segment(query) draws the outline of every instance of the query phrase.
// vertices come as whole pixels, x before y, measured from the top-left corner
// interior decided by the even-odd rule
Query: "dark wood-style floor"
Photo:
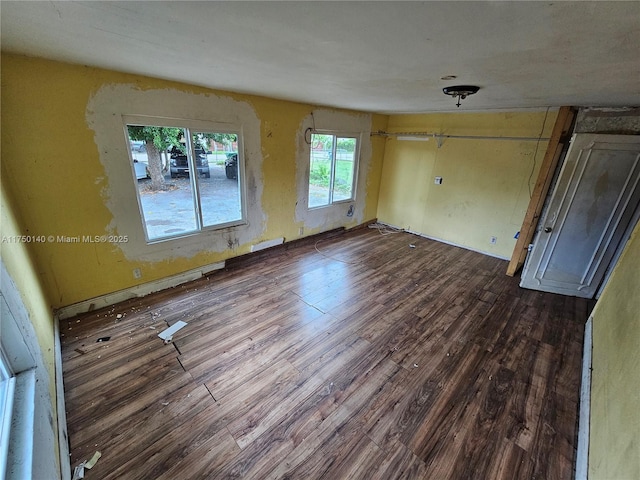
[[[284,249],[281,253],[252,258],[192,283],[61,322],[63,361],[72,467],[99,450],[103,454],[86,479],[407,479],[569,479],[573,476],[583,332],[588,306],[585,300],[519,289],[518,279],[505,276],[507,262],[405,233],[384,235],[368,228],[321,240]],[[173,344],[164,345],[156,334],[180,319],[189,323],[175,335]]]

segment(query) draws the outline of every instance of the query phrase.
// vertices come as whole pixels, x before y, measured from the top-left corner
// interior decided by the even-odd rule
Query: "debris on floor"
[[[84,467],[87,469],[91,469],[97,462],[101,456],[101,452],[98,451],[97,450],[89,461],[85,463]]]
[[[178,321],[171,326],[157,335],[164,341],[165,344],[171,343],[173,334],[179,330],[187,325],[187,323],[183,321]]]
[[[84,479],[84,472],[85,474],[84,468],[84,464],[80,464],[80,465],[74,468],[74,470],[72,480],[79,480]]]
[[[85,478],[85,469],[91,469],[96,463],[101,456],[101,452],[96,451],[90,460],[84,461],[74,468],[72,480],[79,480]]]
[[[100,343],[109,341],[111,337],[109,336],[105,336],[107,337],[101,337],[96,340],[96,343]]]

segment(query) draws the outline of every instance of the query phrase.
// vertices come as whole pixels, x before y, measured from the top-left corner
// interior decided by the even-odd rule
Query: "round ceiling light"
[[[460,101],[465,99],[468,96],[477,93],[481,87],[470,85],[459,85],[457,86],[443,87],[443,92],[447,95],[449,95],[455,98],[457,97],[457,107],[461,106],[460,105]]]

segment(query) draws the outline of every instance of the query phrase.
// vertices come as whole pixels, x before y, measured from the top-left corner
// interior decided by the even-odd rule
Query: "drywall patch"
[[[297,222],[302,222],[302,226],[305,230],[318,229],[324,231],[349,225],[356,225],[364,222],[364,213],[366,204],[367,188],[367,177],[370,169],[372,153],[371,132],[372,116],[368,114],[359,114],[323,109],[316,109],[304,118],[297,132],[296,171],[297,200],[295,210],[295,218]],[[308,209],[309,187],[308,183],[310,146],[307,142],[309,138],[309,129],[348,133],[360,133],[359,161],[357,175],[355,201],[340,203],[322,208]]]
[[[229,238],[234,246],[253,243],[264,233],[267,220],[261,204],[263,187],[260,133],[260,121],[251,105],[228,97],[211,94],[194,94],[172,89],[159,89],[143,90],[132,84],[103,85],[92,97],[88,103],[86,111],[87,125],[95,132],[94,137],[106,175],[102,195],[106,205],[113,214],[113,221],[104,227],[108,235],[127,235],[128,242],[114,244],[114,248],[121,249],[128,260],[147,261],[153,262],[173,258],[189,258],[201,252],[223,252],[229,248]],[[229,228],[205,232],[147,245],[139,211],[137,195],[130,164],[128,143],[125,136],[123,117],[129,115],[159,117],[211,122],[242,129],[246,183],[246,224]]]

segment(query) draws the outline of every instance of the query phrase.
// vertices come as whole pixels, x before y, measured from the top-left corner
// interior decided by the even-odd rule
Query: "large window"
[[[240,133],[199,122],[181,122],[151,121],[147,118],[126,117],[125,121],[132,171],[137,187],[141,215],[148,243],[191,234],[204,230],[227,227],[244,223],[242,150]]]
[[[358,149],[357,135],[337,135],[329,133],[311,133],[308,208],[327,206],[337,202],[354,200],[355,194],[355,181],[357,169]]]

